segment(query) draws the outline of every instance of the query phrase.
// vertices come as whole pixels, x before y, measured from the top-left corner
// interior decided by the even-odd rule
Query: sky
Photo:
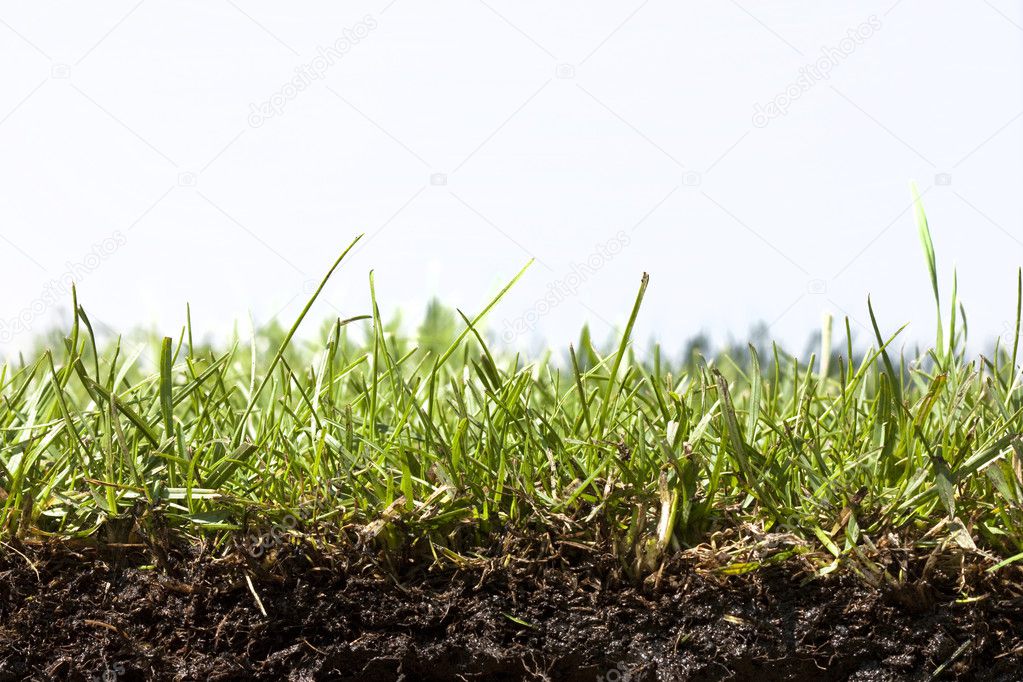
[[[0,355],[30,347],[36,334],[68,323],[71,280],[94,323],[111,333],[143,326],[175,337],[190,303],[195,333],[224,338],[236,323],[292,322],[331,263],[357,234],[364,234],[310,313],[316,320],[369,313],[369,271],[385,314],[401,311],[412,329],[433,296],[470,314],[481,309],[529,260],[534,263],[488,319],[495,345],[508,348],[564,347],[587,321],[599,339],[623,328],[645,271],[651,280],[634,335],[677,348],[702,331],[720,342],[745,339],[759,321],[782,343],[801,350],[826,313],[845,318],[862,341],[869,340],[868,294],[886,333],[908,322],[906,343],[934,339],[934,304],[911,207],[910,181],[918,183],[934,236],[944,305],[948,305],[954,268],[975,344],[1013,333],[1017,271],[1023,257],[1023,2],[1005,0],[887,0],[883,2],[720,2],[471,0],[277,3],[242,0],[132,0],[102,3],[0,2],[0,315]]]

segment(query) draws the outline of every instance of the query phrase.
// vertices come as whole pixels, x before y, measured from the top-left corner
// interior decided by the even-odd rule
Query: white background
[[[243,0],[101,2],[97,3],[0,2],[0,320],[28,319],[31,332],[8,334],[0,352],[28,346],[33,333],[67,320],[67,307],[37,304],[46,287],[118,230],[127,242],[77,279],[85,308],[109,330],[144,325],[174,336],[190,301],[197,330],[224,335],[234,320],[293,320],[315,281],[356,233],[367,234],[313,311],[316,318],[369,312],[367,274],[373,268],[384,310],[402,310],[411,328],[432,296],[473,313],[531,257],[538,261],[489,320],[497,343],[526,347],[542,339],[563,347],[587,320],[601,339],[626,319],[643,270],[652,280],[636,334],[678,348],[696,332],[708,331],[719,341],[745,336],[756,321],[767,322],[772,335],[800,351],[825,311],[849,316],[864,342],[868,292],[887,332],[912,320],[906,340],[934,338],[931,295],[910,208],[909,180],[919,182],[934,233],[947,298],[954,262],[975,342],[1005,333],[1014,314],[1015,271],[1023,259],[1023,3],[1005,0],[846,2],[672,2],[549,2],[486,0],[272,3]],[[336,63],[257,128],[250,125],[251,106],[272,98],[304,65],[362,21],[375,26]],[[801,70],[868,20],[880,26],[764,127],[753,125],[753,112],[797,82]],[[538,311],[536,301],[620,231],[630,242],[553,309],[543,308],[530,333],[501,336],[506,322]]]

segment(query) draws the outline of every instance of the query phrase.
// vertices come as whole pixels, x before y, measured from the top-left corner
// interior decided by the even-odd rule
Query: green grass
[[[0,370],[0,539],[117,538],[116,524],[138,518],[143,535],[151,521],[189,538],[205,537],[227,551],[252,526],[275,524],[277,543],[303,531],[321,539],[343,528],[363,528],[385,552],[412,551],[456,561],[512,532],[539,533],[614,552],[636,576],[655,569],[663,557],[680,549],[728,541],[752,548],[766,536],[787,539],[781,556],[804,552],[824,571],[846,563],[863,572],[876,546],[931,548],[959,545],[1007,561],[1023,552],[1023,478],[1021,472],[1023,404],[1017,360],[1018,342],[976,359],[967,358],[965,317],[953,292],[947,326],[941,322],[937,264],[928,226],[920,208],[918,222],[939,315],[935,348],[909,360],[897,350],[898,334],[880,330],[868,303],[876,338],[873,349],[855,353],[848,322],[834,335],[843,349],[831,351],[831,321],[825,322],[823,356],[798,359],[773,346],[671,360],[656,347],[640,354],[629,338],[649,279],[644,274],[631,315],[617,345],[598,349],[585,330],[579,343],[562,354],[527,359],[488,347],[483,319],[508,289],[471,316],[432,306],[418,338],[408,338],[381,319],[374,293],[367,316],[329,322],[315,341],[296,341],[296,331],[320,293],[318,289],[291,328],[270,327],[220,350],[194,344],[190,322],[175,338],[150,339],[130,354],[120,341],[98,346],[87,314],[77,303],[69,334],[49,350]]]

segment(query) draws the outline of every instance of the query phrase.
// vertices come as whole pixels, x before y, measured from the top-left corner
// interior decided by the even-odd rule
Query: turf
[[[876,559],[882,551],[968,551],[996,569],[1023,557],[1023,495],[1019,339],[980,358],[967,356],[967,319],[956,298],[940,300],[935,249],[918,199],[917,220],[939,317],[933,349],[905,358],[897,330],[881,330],[867,302],[876,337],[872,348],[856,352],[847,319],[835,334],[826,322],[819,355],[799,359],[772,345],[680,358],[636,347],[631,333],[650,279],[643,275],[628,323],[610,348],[595,344],[586,331],[568,352],[525,358],[488,344],[485,317],[521,275],[472,316],[433,307],[418,335],[404,335],[381,317],[374,293],[366,315],[331,321],[312,340],[297,334],[326,283],[352,247],[345,250],[290,328],[271,327],[219,349],[194,342],[190,319],[175,337],[148,340],[129,353],[121,340],[101,344],[77,298],[69,331],[56,345],[0,368],[0,538],[8,543],[59,540],[132,544],[167,537],[264,558],[299,540],[323,546],[354,530],[389,563],[409,553],[457,566],[508,534],[543,535],[612,554],[625,573],[641,581],[679,551],[713,547],[722,571],[740,574],[799,555],[822,575],[840,569],[876,585],[896,585],[904,578]]]

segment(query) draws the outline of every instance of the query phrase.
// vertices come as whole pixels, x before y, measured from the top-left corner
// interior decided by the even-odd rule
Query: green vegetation
[[[0,539],[118,537],[125,519],[137,520],[142,536],[158,525],[188,537],[203,536],[228,549],[240,534],[288,521],[282,542],[304,534],[318,543],[357,527],[387,553],[412,551],[456,562],[512,532],[537,533],[614,552],[637,576],[656,569],[663,555],[702,543],[777,546],[776,556],[807,555],[824,572],[844,563],[869,576],[874,548],[962,546],[1008,562],[1023,553],[1023,398],[1017,366],[1018,342],[975,360],[967,360],[965,319],[954,294],[946,309],[940,300],[934,248],[922,209],[916,213],[939,314],[936,346],[910,361],[896,351],[897,332],[886,336],[869,312],[877,336],[874,349],[855,355],[848,320],[842,352],[831,352],[831,322],[824,325],[822,358],[796,359],[776,347],[670,360],[657,349],[638,354],[629,341],[648,281],[644,275],[631,316],[617,346],[597,349],[587,335],[564,356],[533,359],[498,353],[486,343],[482,320],[506,290],[471,318],[433,306],[417,340],[403,337],[381,320],[374,294],[369,315],[328,323],[315,343],[292,339],[319,293],[318,289],[291,329],[268,328],[219,352],[193,344],[190,322],[176,339],[166,338],[127,355],[119,342],[98,349],[90,319],[76,301],[73,325],[62,345],[0,370]],[[730,571],[753,567],[771,552],[734,557]]]

